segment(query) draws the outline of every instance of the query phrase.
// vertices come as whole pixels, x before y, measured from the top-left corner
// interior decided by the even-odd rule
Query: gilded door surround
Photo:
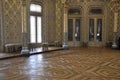
[[[79,17],[75,16],[77,17],[73,16],[75,17],[71,16],[73,17],[69,17],[68,20],[72,20],[73,26],[72,26],[73,28],[72,32],[73,30],[73,36],[72,34],[73,40],[71,41],[68,40],[68,43],[69,47],[77,47],[81,46],[80,42],[81,44],[81,30],[82,32],[81,27],[81,22],[82,20],[80,16]],[[79,24],[80,30],[80,41],[76,39],[75,35],[76,31],[76,26],[77,28],[76,24],[76,20],[80,20],[80,26]],[[68,31],[68,33],[69,33],[69,32]],[[77,35],[76,34],[76,36],[77,36]]]
[[[89,17],[89,20],[92,19],[94,20],[94,40],[93,41],[88,41],[88,46],[91,46],[91,47],[99,47],[99,46],[102,46],[102,43],[103,43],[104,39],[103,36],[104,36],[104,33],[103,30],[104,30],[104,24],[102,24],[102,41],[97,41],[96,37],[97,38],[96,34],[97,34],[97,20],[100,19],[102,20],[102,23],[105,22],[103,21],[103,17],[100,16],[98,17],[98,16],[92,16],[92,17]],[[88,40],[89,40],[89,33],[88,33]],[[89,25],[88,25],[89,26]],[[89,32],[89,31],[88,31]]]
[[[83,21],[84,17],[83,19],[83,13],[84,11],[81,5],[69,5],[68,10],[72,9],[76,9],[80,10],[80,14],[75,15],[77,14],[71,14],[73,15],[68,14],[68,19],[72,19],[73,21],[73,25],[74,23],[73,28],[73,41],[68,41],[68,40],[67,38],[68,44],[68,46],[71,47],[77,47],[82,46],[81,43],[82,45],[83,35],[83,31],[82,33],[83,27]],[[74,34],[75,28],[75,19],[80,19],[80,41],[76,41],[75,38]],[[67,33],[68,33],[68,32],[67,31]]]
[[[92,14],[89,12],[88,11],[88,16],[87,19],[88,20],[87,22],[88,26],[87,24],[88,28],[87,31],[88,29],[87,33],[88,32],[87,34],[88,46],[99,47],[105,46],[107,36],[106,38],[106,6],[102,4],[98,4],[100,5],[91,5],[87,8],[89,9],[87,10],[90,11],[90,9],[92,9],[97,8],[102,10],[102,14]],[[89,19],[94,19],[94,20],[98,19],[102,19],[102,41],[100,42],[96,41],[96,40],[92,42],[90,41],[89,40]]]
[[[82,47],[83,42],[84,43],[88,43],[88,46],[92,46],[89,44],[89,18],[102,18],[103,22],[103,26],[102,37],[103,35],[102,39],[103,37],[102,43],[101,43],[98,45],[93,45],[96,46],[105,46],[106,40],[106,13],[105,15],[106,11],[106,5],[105,7],[104,2],[84,2],[82,3],[78,4],[80,5],[71,4],[73,3],[69,4],[69,8],[67,9],[73,9],[71,8],[76,9],[78,9],[79,8],[81,12],[82,13],[78,16],[72,15],[70,16],[69,14],[68,18],[75,17],[81,17],[81,33],[80,37],[81,35],[81,39],[79,43]],[[99,8],[103,10],[103,14],[97,15],[91,15],[89,12],[89,10],[92,8]]]

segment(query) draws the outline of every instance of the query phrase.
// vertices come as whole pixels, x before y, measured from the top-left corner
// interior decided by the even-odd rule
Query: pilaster
[[[22,20],[22,47],[21,54],[29,54],[28,45],[28,36],[27,23],[27,4],[26,0],[22,0],[21,14]]]

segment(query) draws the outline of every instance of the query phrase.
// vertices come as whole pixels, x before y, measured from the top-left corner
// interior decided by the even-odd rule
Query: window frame
[[[89,12],[88,12],[90,16],[91,15],[103,15],[104,13],[104,11],[102,7],[91,7],[91,9],[90,7],[88,11],[89,11]],[[93,10],[101,10],[101,13],[92,13],[91,11],[95,11]]]
[[[29,31],[29,35],[30,43],[32,43],[34,42],[31,42],[31,21],[30,17],[33,16],[35,17],[35,27],[36,33],[35,31],[36,36],[35,34],[36,38],[35,40],[36,40],[34,43],[42,43],[42,18],[43,6],[42,8],[41,4],[37,3],[33,2],[35,3],[30,3],[29,8],[29,27],[30,25]],[[41,18],[41,42],[38,42],[38,40],[37,35],[38,37],[37,32],[37,26],[38,28],[37,23],[37,18],[41,17],[39,18]],[[37,12],[33,11],[30,10],[31,4],[33,4],[41,6],[41,12],[40,12],[35,11]]]

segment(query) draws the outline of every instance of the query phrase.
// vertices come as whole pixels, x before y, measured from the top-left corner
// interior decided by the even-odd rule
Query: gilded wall
[[[2,44],[1,35],[2,37],[1,30],[1,26],[2,14],[2,4],[1,0],[0,1],[0,51],[1,49],[1,44],[2,46],[1,42]]]
[[[63,7],[61,1],[62,0],[56,0],[56,33],[57,37],[56,35],[56,41],[58,41],[62,43],[63,37],[63,19],[62,21],[63,17],[62,13],[63,11]]]
[[[2,15],[3,17],[2,22],[3,22],[2,26],[3,30],[3,42],[1,42],[5,44],[8,43],[22,43],[22,39],[21,28],[22,28],[21,21],[22,23],[21,18],[21,6],[22,6],[21,2],[22,4],[21,0],[2,0],[3,5],[2,6],[3,10],[2,11],[3,15]],[[47,41],[51,42],[55,41],[56,34],[54,33],[56,33],[55,20],[55,0],[27,0],[28,5],[25,7],[28,7],[28,15],[29,13],[29,3],[34,2],[39,2],[41,5],[43,9],[42,16],[42,30],[43,42]],[[29,28],[29,24],[28,25],[28,30]],[[29,19],[28,22],[29,23]],[[29,15],[28,16],[29,18]]]
[[[55,17],[55,4],[56,4],[55,0],[46,0],[45,2],[45,6],[44,4],[45,8],[44,12],[46,15],[44,19],[45,19],[44,22],[45,20],[44,24],[46,24],[45,28],[46,27],[45,29],[46,33],[45,32],[46,36],[46,41],[50,43],[53,43],[56,39],[56,32],[55,19],[56,15]]]
[[[108,22],[107,30],[108,32],[107,31],[108,42],[112,42],[113,40],[113,32],[114,22],[113,18],[114,20],[114,15],[111,9],[111,4],[109,2],[108,9],[108,14],[107,12],[108,16],[108,20],[107,24]]]
[[[2,37],[3,40],[0,39],[0,41],[0,42],[5,44],[8,43],[20,43],[22,42],[21,25],[21,0],[0,0],[0,4],[3,4],[1,5],[0,6],[0,22],[1,20],[0,27],[1,27],[0,30],[2,34],[0,34],[0,38]],[[61,0],[27,0],[28,4],[29,3],[33,1],[34,2],[40,2],[43,8],[42,17],[42,31],[43,41],[51,42],[58,41],[62,43],[63,37],[63,6],[61,2]],[[107,29],[106,33],[107,37],[107,41],[112,41],[113,39],[113,35],[114,17],[113,11],[111,9],[112,4],[107,4],[110,2],[106,2],[104,5],[106,6],[108,10],[107,10],[108,12],[104,14],[107,14],[107,22],[106,29]],[[104,0],[68,0],[68,4],[72,6],[78,5],[77,6],[81,5],[84,6],[91,3],[91,4],[95,4],[95,1],[98,2],[103,2]],[[118,27],[118,31],[117,36],[120,36],[120,12],[119,10]],[[29,10],[29,6],[30,5],[26,6]],[[29,19],[28,22],[29,24]],[[87,10],[87,7],[86,8]],[[29,25],[28,26],[29,28]]]
[[[4,37],[4,43],[20,43],[21,41],[21,1],[19,0],[3,0],[3,23]]]
[[[117,36],[120,37],[120,12],[119,10],[118,22],[118,31]]]
[[[56,19],[55,12],[55,4],[56,4],[55,0],[47,0],[49,1],[48,4],[49,2],[48,7],[49,9],[48,10],[49,14],[48,12],[48,21],[49,19],[48,26],[48,34],[49,38],[48,41],[53,42],[56,40],[56,29],[55,20],[56,22],[55,17]],[[49,6],[49,4],[50,4],[50,5]]]
[[[2,48],[1,48],[3,52],[4,45],[8,43],[22,43],[22,28],[21,13],[22,0],[0,0],[0,34],[1,32],[0,37],[0,41]],[[48,38],[49,40],[48,30],[48,26],[49,24],[49,28],[50,30],[54,30],[53,28],[55,27],[54,23],[55,21],[53,17],[54,15],[53,15],[55,12],[53,8],[55,8],[54,6],[50,7],[49,5],[53,5],[52,1],[48,0],[27,0],[27,6],[26,6],[28,10],[27,12],[28,12],[27,14],[29,14],[29,8],[29,3],[33,1],[34,2],[40,2],[43,8],[42,23],[43,23],[42,28],[42,30],[43,34],[42,32],[43,40],[46,41],[47,41]],[[51,34],[53,33],[50,33],[54,31],[49,31],[49,34],[53,35]],[[29,28],[29,20],[28,21],[28,30]],[[52,38],[54,39],[53,36]],[[27,16],[29,17],[29,15]],[[51,16],[52,14],[53,16]],[[26,18],[28,19],[30,18],[28,18]]]
[[[118,16],[118,29],[117,34],[117,38],[120,37],[120,11],[119,9]]]

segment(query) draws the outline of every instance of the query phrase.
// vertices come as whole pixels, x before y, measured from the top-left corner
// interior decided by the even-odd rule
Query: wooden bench
[[[48,48],[48,43],[46,42],[44,43],[30,43],[28,44],[29,50],[33,50],[32,51],[36,49],[37,48],[43,47],[44,48]]]
[[[15,51],[21,50],[22,46],[20,43],[8,43],[10,44],[5,44],[5,52],[11,53],[12,52],[17,52]]]

